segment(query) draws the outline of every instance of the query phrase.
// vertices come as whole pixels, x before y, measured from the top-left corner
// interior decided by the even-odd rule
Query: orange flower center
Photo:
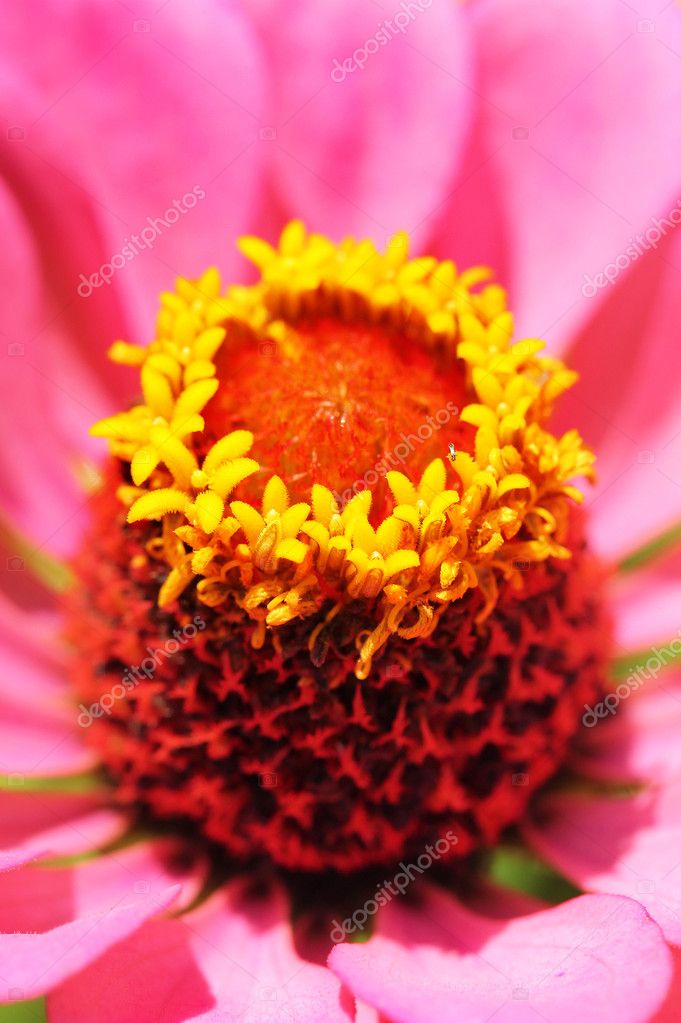
[[[227,347],[228,354],[216,360],[220,387],[205,413],[207,430],[217,438],[240,427],[252,430],[261,465],[282,477],[294,500],[308,500],[313,483],[323,484],[347,501],[357,491],[374,490],[373,514],[384,508],[388,490],[385,480],[386,472],[408,466],[419,475],[433,459],[447,455],[449,442],[462,449],[465,437],[470,451],[473,429],[459,421],[458,414],[466,401],[463,375],[458,367],[435,358],[401,334],[366,324],[344,323],[328,317],[296,323],[281,342],[246,337]]]

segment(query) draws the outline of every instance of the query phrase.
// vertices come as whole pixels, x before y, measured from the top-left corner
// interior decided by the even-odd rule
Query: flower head
[[[213,270],[163,296],[155,340],[144,349],[116,342],[111,357],[139,370],[143,402],[98,423],[93,432],[108,439],[113,458],[89,540],[77,560],[82,586],[73,602],[77,631],[87,619],[91,641],[78,659],[80,696],[95,702],[120,670],[123,636],[129,663],[198,620],[202,629],[183,641],[182,664],[163,665],[89,731],[122,799],[162,818],[185,820],[238,856],[262,854],[290,868],[351,870],[406,854],[456,821],[452,855],[464,855],[520,817],[532,791],[557,769],[579,721],[580,707],[602,689],[607,650],[596,561],[585,551],[575,478],[591,475],[593,457],[574,430],[557,438],[546,427],[555,398],[575,380],[561,362],[542,355],[541,340],[513,340],[513,321],[502,290],[481,267],[459,273],[451,262],[408,258],[405,236],[396,236],[383,255],[369,242],[332,243],[292,222],[275,249],[253,237],[239,244],[262,271],[258,283],[221,292]],[[531,767],[531,784],[517,785]]]
[[[427,1023],[495,1018],[667,1023],[679,1015],[670,946],[681,944],[678,651],[679,437],[674,338],[679,318],[678,165],[679,4],[642,12],[619,0],[403,3],[381,23],[366,0],[230,3],[128,5],[42,2],[39,33],[33,5],[14,5],[2,43],[9,127],[3,133],[4,314],[2,534],[10,555],[0,566],[0,815],[0,1002],[45,996],[49,1023],[238,1020],[242,1023]],[[228,282],[253,280],[224,238],[261,233],[269,239],[293,216],[334,237],[372,235],[374,243],[332,242],[290,226],[284,248],[252,238],[243,244],[260,269],[258,283],[223,290],[214,261]],[[550,406],[572,374],[521,339],[537,330],[581,377],[549,419]],[[514,331],[501,289],[481,270],[453,271],[451,255],[464,267],[489,262],[513,295]],[[576,507],[591,460],[573,426],[598,450],[599,485]],[[85,439],[91,422],[106,415],[111,454],[99,478],[102,438]],[[170,272],[191,274],[164,297],[156,331],[148,318]],[[404,236],[382,245],[405,225],[421,259],[408,261]],[[153,343],[115,345],[116,367],[103,356],[114,336]],[[622,657],[610,658],[610,616]]]

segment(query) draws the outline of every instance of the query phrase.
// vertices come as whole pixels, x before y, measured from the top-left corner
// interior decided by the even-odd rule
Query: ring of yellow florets
[[[131,464],[132,485],[120,488],[120,498],[129,506],[128,521],[163,520],[160,554],[171,568],[158,596],[161,607],[170,605],[197,576],[197,596],[208,606],[218,606],[232,597],[255,623],[254,646],[263,641],[266,630],[315,613],[335,594],[335,602],[319,629],[351,599],[364,599],[376,606],[375,629],[358,637],[357,677],[367,677],[374,653],[396,632],[403,639],[430,634],[445,608],[473,587],[482,587],[487,615],[495,605],[498,573],[512,580],[526,563],[571,556],[564,542],[569,502],[583,496],[568,480],[591,475],[593,457],[574,430],[557,439],[543,428],[556,398],[577,379],[560,361],[539,355],[545,343],[533,338],[512,343],[513,323],[502,288],[486,282],[490,271],[478,267],[459,275],[453,263],[427,258],[408,260],[406,236],[396,235],[383,255],[369,241],[334,244],[294,221],[284,230],[277,250],[258,238],[242,238],[240,248],[261,270],[261,281],[250,287],[232,287],[223,297],[218,272],[212,268],[194,283],[180,277],[174,293],[163,293],[155,340],[145,348],[117,341],[109,352],[114,361],[139,368],[143,403],[96,424],[92,433],[109,439],[113,455]],[[219,389],[215,358],[227,335],[225,325],[236,324],[263,340],[285,342],[287,329],[303,316],[333,315],[395,328],[464,365],[471,400],[459,417],[476,428],[474,453],[458,452],[450,467],[436,458],[416,480],[396,470],[386,474],[395,505],[378,525],[370,524],[371,492],[365,490],[339,509],[331,490],[315,483],[308,502],[291,504],[285,483],[275,474],[264,487],[260,509],[230,497],[237,486],[261,468],[250,455],[254,435],[239,429],[218,440],[199,461],[204,408]]]

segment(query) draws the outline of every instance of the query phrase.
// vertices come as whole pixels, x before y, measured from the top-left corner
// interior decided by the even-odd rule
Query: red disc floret
[[[452,832],[451,854],[459,856],[497,840],[502,830],[522,817],[531,794],[557,771],[578,728],[583,708],[603,687],[608,624],[600,596],[601,570],[583,545],[580,519],[574,515],[569,540],[573,558],[526,565],[521,589],[502,580],[496,608],[482,620],[482,590],[473,589],[447,609],[431,636],[414,642],[394,636],[363,682],[355,677],[356,643],[368,614],[364,601],[351,601],[319,631],[325,613],[267,632],[261,646],[255,625],[235,603],[213,609],[197,600],[195,584],[169,609],[158,609],[157,593],[169,569],[157,552],[158,523],[128,524],[115,492],[126,471],[114,462],[93,505],[93,523],[75,566],[79,583],[68,596],[69,634],[74,646],[72,677],[80,706],[78,719],[108,773],[117,802],[157,821],[190,828],[238,860],[263,857],[291,869],[351,871],[421,853],[426,844]]]

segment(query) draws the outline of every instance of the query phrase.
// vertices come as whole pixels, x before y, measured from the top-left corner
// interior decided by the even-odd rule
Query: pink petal
[[[37,859],[43,854],[44,850],[32,849],[13,849],[11,850],[0,850],[0,873],[12,870],[25,865]]]
[[[0,877],[0,930],[46,932],[80,917],[119,903],[123,899],[141,894],[156,897],[173,885],[183,882],[182,903],[186,904],[196,892],[201,877],[195,870],[176,865],[171,855],[177,855],[179,846],[157,842],[139,844],[68,867],[34,866]]]
[[[681,414],[678,406],[651,430],[636,430],[634,444],[626,437],[615,454],[603,460],[599,469],[601,481],[586,505],[591,511],[590,535],[594,548],[607,558],[618,559],[646,543],[660,533],[677,524],[681,518]],[[674,390],[675,377],[661,385]]]
[[[90,1023],[93,996],[97,997],[102,1023],[135,1023],[142,1018],[163,1018],[164,1023],[177,1023],[189,1019],[202,1023],[232,1020],[242,1023],[346,1023],[353,1019],[352,1002],[328,969],[302,960],[294,950],[289,912],[281,895],[254,895],[243,882],[233,882],[192,913],[177,920],[154,923],[114,949],[86,971],[54,992],[48,1001],[51,1023]],[[167,961],[170,968],[158,970],[158,961]]]
[[[673,949],[674,975],[672,984],[668,991],[667,996],[664,1003],[657,1014],[652,1019],[651,1023],[677,1023],[679,1006],[681,1003],[681,950]]]
[[[0,817],[3,823],[1,840],[3,848],[0,854],[8,858],[14,857],[24,862],[42,855],[60,856],[81,854],[102,846],[121,836],[128,824],[126,816],[103,807],[101,799],[92,796],[14,790],[0,792]]]
[[[646,1021],[662,1000],[671,978],[670,954],[659,931],[638,903],[608,896],[584,896],[534,914],[503,921],[478,916],[447,895],[430,888],[419,905],[391,903],[379,918],[377,931],[367,944],[341,944],[332,951],[329,965],[356,995],[375,1006],[395,1023],[476,1023],[493,1018],[500,1023],[526,1023],[530,1018],[549,1019],[552,1023]]]
[[[571,759],[572,766],[588,777],[612,781],[663,782],[681,777],[681,744],[678,737],[681,732],[681,676],[676,672],[657,681],[633,674],[619,683],[608,703],[604,704],[603,717],[587,713],[586,719],[589,723]]]
[[[65,684],[65,669],[58,630],[61,623],[52,615],[24,611],[0,593],[0,703],[6,701],[15,706],[42,711],[43,716],[52,712],[54,717],[62,719],[67,711],[67,699],[68,690]],[[72,707],[68,711],[72,720]]]
[[[218,1023],[236,1021],[236,1016],[219,1015],[214,1009],[215,1001],[191,949],[187,928],[178,921],[149,921],[126,940],[121,942],[75,976],[55,987],[48,995],[48,1010],[50,1023],[91,1023],[93,1003],[97,1005],[97,1023],[138,1023],[143,1019],[175,1023],[202,1020]]]
[[[2,835],[5,845],[22,846],[41,833],[67,827],[69,823],[98,810],[102,808],[102,800],[96,796],[80,794],[68,794],[53,792],[28,792],[17,789],[8,791],[0,791],[0,816],[3,822]]]
[[[174,886],[154,897],[133,895],[121,898],[114,904],[97,912],[87,913],[75,920],[42,934],[0,934],[0,949],[3,977],[0,1000],[9,1001],[39,997],[64,980],[85,967],[111,947],[135,931],[147,919],[161,911],[172,903],[179,891],[179,886]]]
[[[378,1012],[371,1006],[366,1003],[357,1000],[356,1005],[356,1011],[354,1023],[381,1023],[381,1019]]]
[[[103,372],[106,337],[101,335],[105,317],[89,324],[69,322],[69,312],[77,299],[70,286],[57,296],[50,281],[45,280],[43,261],[60,273],[67,257],[78,249],[74,238],[65,251],[63,241],[79,224],[78,211],[83,204],[80,196],[72,206],[67,195],[60,195],[62,229],[53,228],[53,252],[48,252],[48,240],[37,238],[35,226],[46,233],[51,222],[28,183],[33,173],[20,173],[20,196],[0,180],[0,213],[7,239],[0,258],[0,282],[6,313],[4,330],[7,340],[1,347],[0,398],[0,467],[4,481],[1,509],[14,526],[22,530],[40,548],[61,554],[72,550],[82,525],[85,499],[72,470],[72,463],[94,447],[87,437],[88,426],[111,408],[103,382],[113,378]],[[96,336],[99,353],[100,383],[83,356],[81,365],[74,355],[72,329],[90,343]],[[112,330],[120,330],[120,317],[110,325]],[[83,225],[83,235],[89,239],[90,226]],[[13,160],[8,180],[14,178]]]
[[[0,725],[0,774],[25,775],[29,777],[49,777],[59,774],[77,774],[96,765],[96,756],[75,733],[74,729],[51,724],[46,724],[41,721],[31,722],[10,716],[5,710]]]
[[[82,531],[86,497],[74,480],[73,462],[104,447],[87,438],[87,427],[131,394],[132,376],[106,367],[105,350],[118,335],[145,342],[154,322],[158,292],[173,285],[175,274],[196,275],[213,261],[230,271],[238,265],[232,239],[247,228],[257,197],[259,170],[268,149],[260,140],[262,74],[259,53],[245,18],[235,9],[212,1],[187,17],[176,5],[138,4],[138,15],[125,5],[93,5],[84,0],[41,5],[41,33],[36,33],[33,12],[18,7],[6,22],[0,49],[3,91],[15,133],[3,144],[5,183],[0,183],[0,214],[5,225],[5,257],[0,268],[7,319],[0,377],[0,432],[5,439],[0,461],[6,483],[2,507],[39,548],[70,554]],[[153,218],[166,218],[149,246],[134,241],[138,254],[115,273],[113,283],[88,290],[81,282],[120,255],[133,236],[153,233]],[[138,330],[131,337],[129,313],[138,313]]]
[[[149,918],[161,912],[182,893],[182,905],[194,899],[202,876],[175,863],[178,847],[171,843],[158,843],[133,847],[68,868],[29,867],[0,876],[0,929],[11,933],[0,934],[0,954],[2,981],[0,1000],[36,997],[51,989],[92,962],[115,943],[130,935]]]
[[[213,993],[217,1006],[239,1017],[244,1012],[246,1021],[275,1021],[289,1014],[299,1023],[346,1023],[351,1017],[348,1002],[337,981],[327,969],[300,959],[295,950],[289,909],[281,893],[254,894],[245,883],[235,883],[222,891],[188,918],[192,948]]]
[[[134,11],[124,5],[93,5],[84,0],[47,3],[41,9],[42,31],[37,38],[30,12],[16,9],[6,32],[6,63],[16,79],[21,106],[13,114],[27,129],[23,150],[28,168],[46,163],[53,182],[63,176],[77,183],[87,198],[105,255],[94,262],[84,249],[65,282],[65,296],[79,305],[92,302],[92,297],[78,298],[79,273],[88,277],[129,242],[136,246],[131,255],[123,254],[125,265],[114,273],[113,285],[100,284],[98,291],[118,290],[131,300],[147,330],[153,325],[155,297],[178,275],[196,275],[212,262],[229,268],[232,238],[246,229],[256,207],[261,167],[270,150],[259,136],[263,110],[263,63],[252,29],[238,7],[208,0],[187,17],[183,6],[137,3]],[[172,212],[146,247],[139,233],[168,210]],[[99,344],[109,341],[105,324]],[[23,83],[33,83],[33,94]]]
[[[276,134],[270,143],[275,163],[275,190],[291,216],[302,216],[312,228],[339,237],[349,233],[374,236],[382,245],[393,232],[406,228],[418,239],[423,233],[423,221],[444,201],[458,168],[469,124],[474,94],[467,83],[471,76],[466,18],[456,5],[440,2],[400,12],[405,31],[386,29],[383,22],[396,13],[358,0],[328,0],[322,5],[306,0],[289,6],[275,0],[260,5],[260,23],[275,81],[270,123]],[[363,51],[370,51],[362,69]]]
[[[681,632],[677,610],[681,596],[681,549],[674,549],[664,553],[654,565],[621,575],[615,582],[611,598],[616,627],[616,639],[622,652],[636,651],[651,647],[656,644],[665,645],[674,640],[681,651]]]
[[[50,700],[41,705],[31,706],[31,696],[35,701],[35,693],[31,693],[31,676],[27,676],[28,687],[23,699],[21,690],[22,674],[13,676],[13,685],[0,683],[0,709],[2,716],[0,723],[0,772],[36,776],[77,773],[94,765],[93,753],[85,746],[82,734],[76,730],[77,709],[67,703],[65,691],[57,698],[52,691]]]
[[[681,790],[677,787],[661,792],[646,792],[634,797],[590,797],[573,794],[554,794],[544,801],[537,822],[527,828],[528,838],[539,853],[579,886],[588,890],[630,896],[638,900],[659,924],[668,940],[681,945],[681,861],[679,855],[681,844]]]
[[[31,616],[18,610],[9,602],[0,598],[0,655],[2,662],[0,673],[0,773],[13,775],[46,776],[77,773],[88,769],[96,763],[93,753],[84,743],[82,731],[77,728],[78,710],[72,703],[65,679],[65,667],[61,662],[61,653],[51,620],[41,615]],[[33,622],[32,636],[28,633]]]
[[[559,425],[578,425],[598,455],[599,484],[588,497],[587,506],[592,508],[592,537],[600,551],[608,557],[619,558],[681,520],[681,407],[677,385],[681,364],[677,347],[670,343],[681,316],[681,295],[677,284],[681,267],[681,231],[677,231],[657,253],[652,253],[639,263],[629,279],[609,294],[592,324],[578,340],[569,362],[582,374],[579,383],[562,401]],[[618,357],[613,359],[611,346],[602,339],[616,336]]]
[[[592,315],[596,299],[583,295],[584,274],[596,274],[625,250],[632,236],[652,225],[651,217],[666,214],[678,200],[679,165],[668,156],[681,150],[681,124],[673,112],[681,80],[681,15],[675,4],[656,14],[653,33],[644,31],[646,14],[619,0],[604,0],[595,4],[567,4],[554,0],[538,5],[532,0],[486,0],[466,6],[480,62],[475,88],[480,98],[475,144],[471,147],[446,212],[437,211],[432,219],[442,251],[453,252],[462,264],[496,261],[505,249],[511,289],[520,334],[547,336],[559,347]]]

